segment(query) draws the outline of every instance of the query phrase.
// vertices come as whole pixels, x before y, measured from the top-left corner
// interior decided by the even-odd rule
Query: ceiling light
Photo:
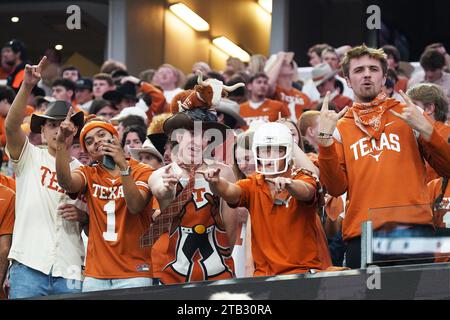
[[[213,44],[230,56],[238,58],[242,61],[245,62],[249,62],[250,58],[250,55],[244,50],[227,38],[223,36],[213,39]]]
[[[272,12],[272,0],[258,0],[258,4],[266,11],[271,14]]]
[[[15,17],[11,17],[11,22],[15,23],[19,22],[19,17],[13,16]]]
[[[181,3],[177,3],[170,6],[169,9],[178,17],[190,26],[195,30],[198,31],[208,31],[209,29],[209,24],[203,19],[189,8],[185,5]]]
[[[56,44],[58,45],[55,45],[55,49],[59,51],[63,49],[63,45],[59,44]]]

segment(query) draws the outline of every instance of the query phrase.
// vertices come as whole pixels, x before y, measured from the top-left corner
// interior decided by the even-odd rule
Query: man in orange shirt
[[[172,163],[155,171],[149,182],[152,192],[158,200],[161,210],[160,219],[167,218],[166,228],[159,230],[168,231],[168,242],[164,254],[159,250],[159,256],[166,259],[163,264],[158,264],[164,266],[159,275],[163,284],[168,284],[197,281],[229,279],[234,277],[234,263],[231,255],[236,237],[237,222],[235,213],[216,193],[212,192],[200,171],[208,168],[218,168],[221,172],[221,176],[233,182],[235,178],[231,168],[225,164],[212,160],[210,155],[206,154],[214,144],[225,138],[228,127],[218,122],[215,114],[205,108],[193,108],[178,113],[164,121],[163,127],[173,146],[171,158]],[[214,137],[215,142],[211,143],[211,138],[210,132]],[[178,103],[174,98],[172,105]],[[187,99],[179,102],[185,103]]]
[[[336,77],[337,71],[332,69],[328,63],[322,63],[315,66],[312,71],[312,78],[313,82],[317,89],[320,95],[320,100],[317,102],[322,102],[327,92],[330,91],[330,101],[335,105],[336,105],[339,111],[346,107],[352,105],[352,100],[349,98],[339,93],[335,86],[336,80],[335,75]],[[316,102],[312,104],[316,104]]]
[[[24,78],[24,72],[25,66],[27,62],[27,52],[24,44],[20,40],[14,39],[5,44],[2,49],[2,56],[7,64],[12,67],[12,71],[9,74],[7,78],[7,85],[12,88],[17,92]]]
[[[0,86],[0,142],[1,146],[5,146],[6,142],[6,137],[5,126],[4,124],[6,116],[16,95],[14,91],[10,87],[6,86]]]
[[[7,269],[8,269],[9,263],[8,257],[12,241],[12,237],[14,224],[15,208],[15,192],[12,190],[0,184],[0,196],[2,200],[2,205],[0,208],[0,292],[4,282]]]
[[[250,96],[248,101],[240,105],[240,115],[246,122],[248,127],[254,120],[261,120],[267,122],[273,122],[280,118],[278,117],[286,118],[290,117],[290,112],[286,105],[280,102],[266,98],[269,89],[268,76],[264,73],[259,73],[251,77],[246,87]]]
[[[427,84],[419,84],[409,89],[407,94],[413,101],[417,105],[424,110],[424,113],[434,122],[437,129],[446,140],[450,135],[450,126],[448,120],[448,114],[449,110],[448,105],[448,99],[439,85],[425,83]],[[439,178],[439,176],[427,162],[426,165],[426,182]]]
[[[153,285],[152,274],[150,259],[150,250],[140,245],[141,238],[150,227],[150,214],[143,212],[151,199],[151,194],[147,182],[153,170],[148,166],[131,159],[127,161],[118,141],[118,133],[110,123],[96,120],[87,123],[83,128],[80,134],[80,143],[93,160],[99,161],[97,165],[91,166],[82,166],[70,172],[69,164],[71,156],[69,151],[76,130],[69,120],[70,111],[68,117],[60,126],[57,138],[56,168],[59,185],[70,194],[85,194],[89,210],[89,239],[87,251],[85,278],[83,285],[83,292],[145,286]]]
[[[346,258],[347,266],[358,269],[361,265],[361,225],[363,221],[372,220],[374,230],[383,236],[428,236],[433,234],[431,209],[429,203],[425,181],[425,167],[423,163],[423,156],[441,175],[450,176],[450,149],[447,143],[432,124],[426,120],[419,108],[402,92],[401,93],[407,104],[388,98],[382,93],[382,85],[386,81],[387,63],[384,51],[362,45],[347,52],[342,65],[347,82],[355,94],[355,101],[350,109],[346,108],[338,113],[328,110],[329,92],[323,104],[319,121],[319,162],[322,180],[331,196],[337,197],[347,191],[348,204],[343,225],[343,237],[348,245]],[[383,231],[383,226],[394,225],[393,229]]]
[[[269,82],[270,88],[268,94],[271,97],[275,100],[283,102],[288,108],[291,115],[291,119],[295,122],[301,115],[304,109],[309,108],[311,104],[310,98],[306,95],[292,86],[294,76],[297,71],[294,67],[293,54],[291,53],[279,52],[275,61],[272,65],[267,66],[267,74],[269,78]]]
[[[258,128],[254,135],[252,149],[255,159],[257,173],[235,183],[229,182],[219,175],[220,169],[207,169],[203,173],[213,193],[221,197],[232,207],[247,207],[252,220],[251,230],[252,236],[252,251],[255,267],[254,276],[270,276],[274,275],[303,273],[316,269],[327,269],[331,264],[321,261],[321,250],[318,239],[320,235],[317,231],[316,219],[317,187],[315,178],[306,171],[293,169],[292,162],[293,139],[289,129],[281,123],[267,123]]]

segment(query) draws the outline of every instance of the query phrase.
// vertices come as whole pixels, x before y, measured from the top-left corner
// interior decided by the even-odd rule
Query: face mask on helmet
[[[266,123],[257,129],[255,133],[252,148],[254,156],[256,168],[256,172],[265,175],[274,175],[283,173],[287,171],[292,156],[293,140],[290,130],[284,125],[280,123]],[[283,161],[284,159],[284,166],[279,166]]]

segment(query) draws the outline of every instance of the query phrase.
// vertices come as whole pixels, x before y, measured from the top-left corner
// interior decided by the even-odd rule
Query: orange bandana
[[[119,135],[117,131],[112,124],[102,121],[96,121],[94,120],[85,124],[80,133],[80,144],[85,152],[87,150],[86,149],[84,141],[86,134],[90,131],[95,128],[100,127],[108,131],[109,132],[118,139],[119,139]]]
[[[391,108],[400,103],[394,99],[388,98],[382,91],[375,99],[368,103],[354,103],[351,109],[354,117],[356,126],[359,128],[370,137],[379,140],[384,129],[386,121],[386,117],[383,117],[384,113]]]

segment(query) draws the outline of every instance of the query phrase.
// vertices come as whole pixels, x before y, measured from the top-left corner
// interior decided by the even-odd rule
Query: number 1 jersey
[[[141,246],[141,237],[148,231],[150,224],[150,213],[144,212],[133,214],[127,210],[122,183],[120,176],[112,176],[102,165],[82,166],[72,172],[82,176],[85,186],[84,191],[89,211],[89,229],[85,276],[103,279],[112,279],[142,277],[152,277],[150,250],[146,247]],[[149,166],[130,159],[131,174],[139,190],[149,192],[148,179],[154,170]]]

